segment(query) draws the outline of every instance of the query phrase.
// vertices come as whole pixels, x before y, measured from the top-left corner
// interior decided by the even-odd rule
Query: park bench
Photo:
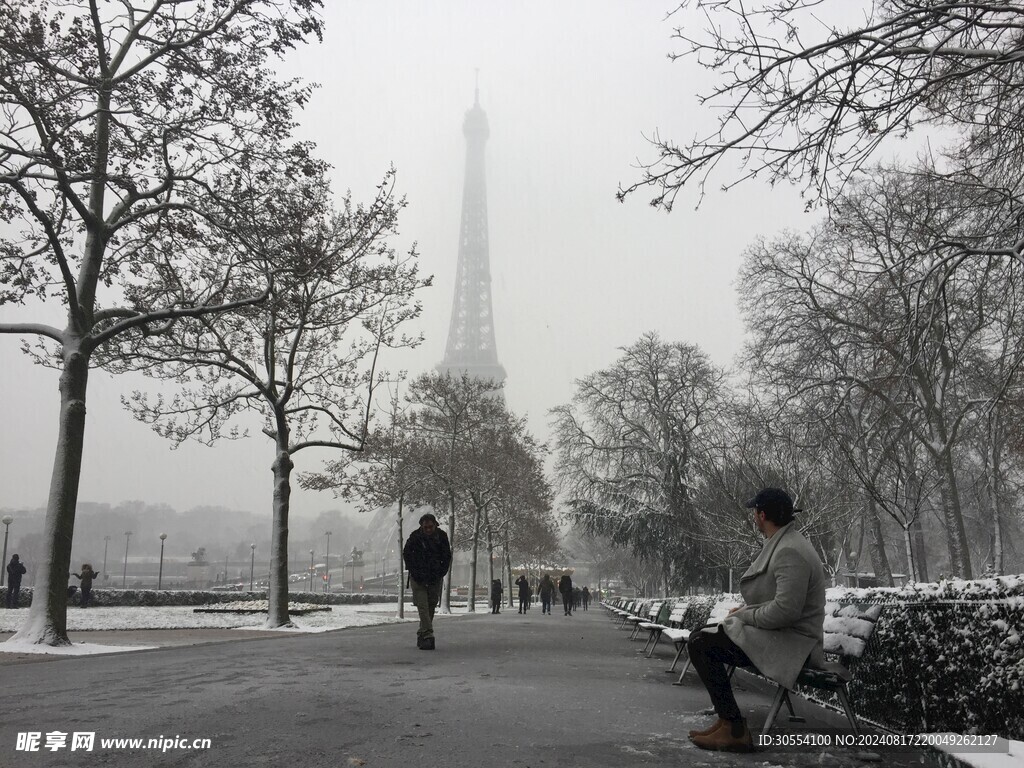
[[[643,601],[634,601],[628,605],[624,611],[619,612],[618,621],[617,625],[619,629],[626,627],[628,622],[633,618],[637,618],[637,614],[644,611],[647,604]]]
[[[667,613],[665,617],[661,616],[663,609],[670,607],[667,601],[658,601],[650,604],[645,617],[641,618],[634,622],[633,630],[630,636],[630,641],[636,638],[644,624],[658,623],[659,619],[663,620],[667,618]]]
[[[797,679],[797,686],[835,693],[855,735],[859,734],[856,716],[848,696],[847,685],[853,676],[853,668],[858,660],[862,657],[882,611],[881,605],[826,603],[823,631],[824,650],[827,656],[837,660],[826,662],[827,668],[821,669],[804,665]],[[803,719],[795,715],[790,697],[790,690],[766,677],[755,668],[745,666],[744,671],[751,672],[776,685],[776,691],[762,733],[768,733],[776,719],[783,703],[787,706],[792,721],[803,723]]]
[[[619,626],[625,618],[633,613],[638,603],[635,601],[624,601],[620,607],[616,607],[612,609],[612,621],[613,619]]]
[[[685,601],[678,601],[670,606],[667,618],[662,619],[660,615],[656,622],[647,622],[640,624],[641,628],[649,631],[648,639],[644,649],[647,658],[651,658],[664,630],[681,628],[690,604]]]
[[[630,637],[632,638],[637,624],[646,620],[650,620],[651,601],[642,601],[637,607],[635,612],[625,617],[620,625],[620,628],[627,628],[631,632]],[[657,610],[660,611],[660,603]]]
[[[709,627],[717,627],[729,614],[732,609],[741,605],[734,598],[724,598],[715,603],[704,626]],[[673,673],[682,653],[686,650],[691,631],[683,628],[663,630],[663,635],[672,640],[676,647],[677,653],[670,668],[666,672]],[[683,678],[690,666],[690,660],[687,653],[687,658],[678,678],[672,685],[682,685]]]

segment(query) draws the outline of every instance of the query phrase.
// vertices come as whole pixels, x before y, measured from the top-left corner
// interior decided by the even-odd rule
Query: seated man
[[[766,540],[760,553],[741,578],[740,589],[745,605],[732,611],[720,626],[691,633],[688,643],[689,657],[709,693],[718,718],[712,726],[702,731],[690,731],[690,739],[699,747],[710,750],[749,751],[753,749],[752,737],[735,700],[725,666],[755,666],[761,673],[788,688],[793,688],[801,668],[808,659],[817,667],[823,662],[823,630],[826,580],[822,563],[813,547],[792,522],[795,511],[790,496],[779,488],[765,488],[744,505],[754,510],[755,524]]]

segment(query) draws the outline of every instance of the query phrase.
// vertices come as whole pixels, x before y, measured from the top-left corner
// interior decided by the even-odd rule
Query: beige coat
[[[740,647],[762,673],[788,688],[793,688],[800,670],[806,661],[819,668],[823,662],[823,628],[826,580],[822,563],[809,541],[790,523],[780,529],[765,543],[761,552],[741,578],[740,591],[746,605],[724,621],[723,626],[728,637]]]

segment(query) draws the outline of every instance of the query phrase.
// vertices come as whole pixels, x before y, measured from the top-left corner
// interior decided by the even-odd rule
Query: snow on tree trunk
[[[36,571],[33,593],[28,619],[12,640],[55,646],[71,645],[67,635],[67,589],[83,450],[86,415],[86,395],[88,379],[88,357],[75,345],[66,343],[63,368],[59,385],[61,400],[58,437],[44,527],[43,560],[35,565]]]
[[[274,479],[270,580],[268,590],[268,614],[265,627],[271,629],[281,627],[292,626],[288,611],[288,521],[290,505],[290,473],[294,465],[287,449],[279,444],[277,448],[277,455],[272,467]]]

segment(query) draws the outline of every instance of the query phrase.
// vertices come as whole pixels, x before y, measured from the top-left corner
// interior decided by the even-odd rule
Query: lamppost
[[[126,589],[126,571],[127,567],[128,547],[130,539],[132,532],[127,530],[124,535],[126,536],[126,545],[124,563],[122,585],[122,589]]]
[[[109,578],[109,574],[107,572],[107,554],[109,542],[111,538],[108,534],[104,538],[105,543],[104,547],[104,551],[103,572],[102,577],[105,581]]]
[[[254,561],[256,545],[253,543],[249,546],[251,546],[251,558],[250,581],[250,592],[253,591],[254,577]]]
[[[158,592],[162,587],[162,570],[164,555],[164,546],[167,534],[162,532],[159,536],[161,542],[160,559],[158,575]]]
[[[0,586],[4,586],[6,574],[7,552],[9,530],[9,526],[13,521],[13,517],[10,515],[5,515],[0,521],[4,524],[5,530],[2,561],[0,559]]]
[[[314,565],[314,550],[312,549],[309,551],[311,560],[310,561],[310,568],[309,591],[312,592],[313,590],[313,577],[315,568]]]
[[[386,548],[385,551],[381,558],[382,562],[381,575],[381,590],[382,594],[387,595],[386,582]]]
[[[325,564],[326,570],[325,591],[330,592],[330,573],[329,550],[330,535],[331,536],[333,532],[329,530],[325,532],[326,540],[326,545]]]

